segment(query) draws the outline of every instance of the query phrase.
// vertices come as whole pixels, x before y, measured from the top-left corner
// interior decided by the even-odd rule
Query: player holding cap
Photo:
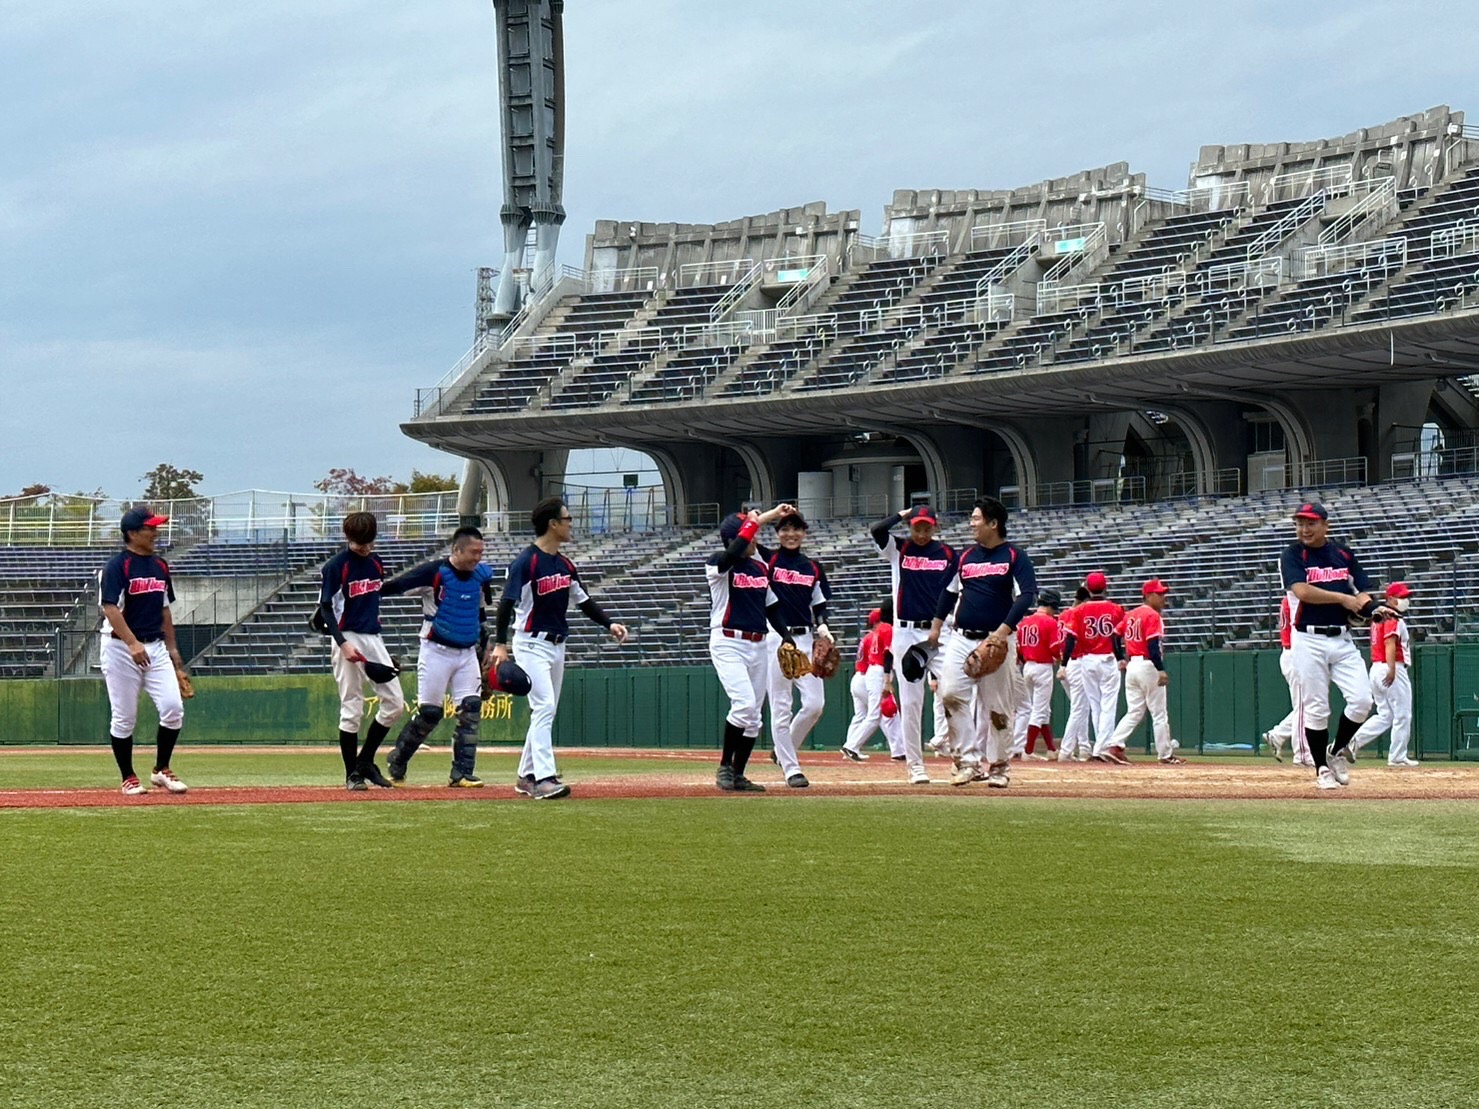
[[[809,525],[798,511],[779,518],[775,526],[779,547],[765,559],[772,591],[778,602],[780,622],[798,649],[810,659],[813,651],[814,636],[833,639],[826,622],[827,608],[832,592],[821,563],[800,551]],[[792,680],[784,675],[777,652],[782,642],[779,633],[773,631],[767,640],[770,663],[768,678],[772,741],[775,757],[791,788],[806,788],[809,784],[800,767],[797,753],[825,709],[825,690],[822,678],[809,673]],[[801,702],[800,712],[794,712],[794,695],[799,690]]]
[[[1390,620],[1397,614],[1369,596],[1370,581],[1350,547],[1328,539],[1328,512],[1322,504],[1313,501],[1302,504],[1293,514],[1297,540],[1283,551],[1280,561],[1281,576],[1290,600],[1297,712],[1315,764],[1317,789],[1336,789],[1348,783],[1350,763],[1344,756],[1352,739],[1373,709],[1370,679],[1350,635],[1348,620],[1357,613],[1376,620]],[[1329,732],[1329,687],[1332,680],[1340,690],[1347,704],[1332,742]]]
[[[492,570],[482,562],[484,539],[476,527],[463,527],[454,532],[449,556],[412,568],[388,580],[381,589],[386,597],[420,589],[427,590],[417,667],[418,699],[417,711],[408,718],[386,763],[393,786],[404,786],[409,761],[444,716],[444,698],[450,690],[457,717],[452,746],[453,756],[448,785],[454,788],[481,788],[484,782],[474,773],[482,702],[482,676],[478,655],[487,605],[491,605]]]
[[[1032,756],[1037,739],[1042,738],[1049,753],[1055,751],[1051,720],[1051,697],[1057,662],[1061,655],[1064,634],[1055,613],[1061,604],[1061,597],[1056,590],[1044,589],[1036,597],[1037,610],[1023,619],[1017,626],[1017,650],[1022,669],[1023,693],[1017,718],[1025,721],[1024,753]]]
[[[721,760],[715,786],[724,791],[763,792],[765,787],[748,779],[744,773],[762,724],[762,707],[767,693],[771,651],[767,643],[767,629],[772,627],[785,643],[793,640],[779,620],[779,606],[771,587],[765,561],[772,552],[762,548],[758,559],[755,538],[761,526],[796,513],[794,506],[783,504],[764,512],[733,513],[721,523],[719,535],[725,549],[707,560],[705,573],[711,596],[709,651],[711,660],[731,704],[723,732]]]
[[[183,703],[179,672],[183,674],[183,661],[178,649],[170,606],[175,598],[168,564],[154,553],[158,528],[169,520],[139,506],[124,513],[120,524],[125,548],[110,559],[101,572],[100,606],[108,628],[101,633],[100,662],[111,708],[110,743],[122,781],[122,794],[135,797],[147,792],[132,768],[133,737],[141,689],[149,695],[158,713],[155,762],[150,783],[171,793],[185,794],[187,786],[173,774],[169,764],[183,721]]]
[[[1101,571],[1087,574],[1084,583],[1090,597],[1074,608],[1065,643],[1066,653],[1082,652],[1078,673],[1093,729],[1095,740],[1091,757],[1099,761],[1123,764],[1128,761],[1123,750],[1112,745],[1120,687],[1119,661],[1124,657],[1123,645],[1118,632],[1126,615],[1122,607],[1106,598],[1108,579]]]
[[[1385,589],[1387,605],[1395,610],[1395,618],[1374,622],[1370,628],[1371,650],[1370,681],[1376,711],[1361,726],[1351,741],[1352,750],[1358,750],[1389,729],[1392,733],[1387,762],[1390,767],[1414,767],[1421,764],[1409,753],[1413,711],[1413,692],[1408,668],[1412,655],[1406,617],[1412,592],[1405,582],[1394,582]]]
[[[397,672],[376,682],[367,670],[391,667],[391,657],[383,642],[379,617],[380,594],[387,575],[382,561],[372,552],[378,525],[372,512],[355,512],[345,516],[342,528],[348,547],[324,564],[316,625],[332,637],[331,666],[341,701],[339,740],[348,790],[363,791],[372,785],[390,789],[391,784],[375,764],[375,754],[392,725],[404,714],[405,702]],[[357,733],[364,716],[365,684],[373,685],[379,706],[361,748]]]
[[[570,787],[559,780],[553,748],[553,726],[562,689],[568,628],[567,615],[571,600],[590,619],[608,631],[617,646],[626,642],[629,629],[613,621],[585,591],[573,562],[560,551],[573,533],[573,517],[560,497],[543,499],[531,512],[531,522],[536,538],[510,565],[505,588],[497,610],[492,662],[498,668],[509,660],[509,638],[511,626],[513,656],[529,680],[530,721],[520,759],[515,790],[534,799],[557,799],[570,795]]]
[[[869,532],[891,571],[891,594],[895,616],[892,651],[896,660],[901,660],[909,648],[928,639],[935,614],[946,585],[955,577],[957,556],[953,550],[934,536],[939,519],[932,508],[923,505],[905,509],[874,524]],[[910,783],[928,785],[929,779],[924,760],[922,742],[922,718],[925,684],[923,677],[918,681],[902,680],[898,688],[899,711]],[[903,538],[889,534],[893,526],[907,519],[910,536]],[[929,669],[939,675],[932,660]]]
[[[1171,736],[1167,710],[1167,692],[1169,676],[1164,667],[1164,627],[1162,614],[1169,590],[1162,581],[1155,579],[1143,583],[1142,591],[1144,603],[1127,614],[1121,626],[1121,632],[1128,659],[1125,680],[1127,711],[1116,727],[1110,742],[1110,750],[1122,753],[1148,709],[1151,719],[1157,755],[1161,764],[1176,765],[1186,762],[1175,753],[1179,745]]]
[[[939,696],[943,699],[959,761],[951,784],[961,787],[981,777],[983,755],[988,763],[984,777],[989,788],[1009,787],[1011,727],[1017,704],[1016,628],[1033,606],[1037,592],[1034,568],[1026,552],[1006,540],[1008,511],[998,499],[985,497],[977,499],[969,520],[975,544],[958,558],[955,574],[941,593],[926,646],[938,647],[945,618],[953,614],[955,629],[941,654]],[[994,652],[1002,660],[996,670],[974,677],[967,673],[968,657]],[[966,718],[972,694],[975,700],[974,725]]]

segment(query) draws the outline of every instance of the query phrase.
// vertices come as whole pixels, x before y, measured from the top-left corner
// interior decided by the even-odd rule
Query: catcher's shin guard
[[[482,702],[479,696],[464,698],[459,704],[457,712],[457,722],[453,739],[453,770],[456,777],[474,777]]]
[[[387,760],[398,776],[403,776],[406,765],[444,716],[442,706],[421,704],[407,720]]]

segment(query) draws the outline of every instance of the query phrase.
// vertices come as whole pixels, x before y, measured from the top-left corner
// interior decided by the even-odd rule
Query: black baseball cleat
[[[359,771],[361,777],[369,784],[379,788],[392,789],[392,782],[386,778],[375,764],[372,762],[361,767]]]
[[[786,785],[792,788],[801,789],[808,788],[810,783],[804,774],[798,772],[789,776],[786,780]]]
[[[475,775],[467,775],[449,779],[449,788],[482,788],[484,785],[483,781]]]
[[[516,793],[529,797],[533,797],[536,780],[531,774],[517,779],[515,785],[515,789]]]
[[[764,786],[749,779],[742,775],[734,775],[733,780],[733,790],[737,792],[765,792]]]
[[[346,779],[346,790],[351,791],[366,791],[370,788],[359,773],[349,773]]]
[[[406,780],[406,768],[395,763],[393,759],[387,758],[386,768],[393,788],[403,788],[407,785]]]
[[[716,773],[715,783],[718,789],[725,791],[734,791],[736,787],[735,784],[735,776],[731,767],[725,766],[721,766]]]

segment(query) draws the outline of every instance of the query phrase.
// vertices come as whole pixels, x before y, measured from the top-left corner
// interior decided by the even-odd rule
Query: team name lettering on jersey
[[[922,556],[903,556],[900,561],[901,569],[913,571],[942,572],[949,568],[949,559],[933,559]]]
[[[777,567],[773,572],[774,581],[781,584],[811,587],[816,583],[816,575],[809,574],[785,568]]]
[[[1343,567],[1318,567],[1312,566],[1306,570],[1306,580],[1310,583],[1321,583],[1350,580],[1350,570]]]
[[[1012,573],[1012,565],[1008,562],[966,562],[961,565],[960,574],[962,579],[970,579],[989,576],[1004,576]]]
[[[541,596],[571,588],[571,575],[559,574],[541,577],[536,580],[536,591]]]
[[[167,593],[167,583],[164,579],[156,578],[134,578],[128,582],[128,594],[133,595],[159,593]]]
[[[769,588],[769,579],[764,575],[757,576],[736,571],[732,576],[733,585],[738,588],[763,590]]]
[[[347,583],[349,598],[355,598],[374,593],[380,592],[382,587],[382,579],[360,579],[351,581]]]

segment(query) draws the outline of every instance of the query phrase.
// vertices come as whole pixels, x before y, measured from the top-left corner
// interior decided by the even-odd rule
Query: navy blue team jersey
[[[430,589],[425,606],[425,620],[422,637],[449,647],[460,648],[477,647],[481,635],[484,605],[491,602],[492,568],[481,562],[468,571],[457,571],[446,558],[410,569],[387,581],[381,591],[386,595],[398,595],[416,589]]]
[[[809,628],[824,620],[825,606],[831,598],[831,589],[821,564],[800,552],[781,549],[771,553],[765,560],[772,590],[779,605],[779,621],[783,626]]]
[[[140,555],[124,550],[114,555],[105,566],[101,574],[100,604],[117,606],[134,637],[143,643],[163,639],[163,609],[175,599],[169,568],[163,559],[152,555]]]
[[[942,592],[955,576],[957,556],[951,547],[935,539],[923,546],[916,545],[910,539],[889,535],[881,546],[881,554],[889,562],[896,621],[927,622],[933,619]]]
[[[382,631],[379,619],[379,600],[386,576],[384,565],[376,555],[362,556],[347,548],[326,563],[322,573],[320,603],[330,603],[338,630],[377,636]]]
[[[1003,543],[990,550],[976,543],[959,558],[955,575],[942,592],[934,616],[943,620],[954,610],[954,627],[963,632],[992,632],[1004,624],[1013,630],[1031,608],[1037,592],[1034,567],[1028,555],[1010,543]]]
[[[1312,627],[1345,627],[1348,622],[1349,611],[1339,604],[1308,604],[1300,602],[1293,594],[1292,586],[1303,582],[1327,591],[1353,596],[1370,590],[1369,578],[1351,550],[1342,544],[1327,540],[1323,547],[1311,548],[1297,541],[1285,549],[1280,560],[1281,576],[1288,595],[1292,627],[1303,630]]]
[[[730,568],[720,569],[728,560],[726,552],[712,556],[706,563],[705,572],[711,595],[711,628],[720,628],[753,634],[764,634],[768,628],[765,608],[777,600],[770,586],[770,580],[765,561],[755,556],[742,558]]]
[[[503,598],[514,603],[514,629],[526,633],[548,633],[564,637],[569,635],[568,612],[572,600],[578,607],[590,599],[580,580],[573,562],[561,554],[549,554],[530,544],[509,567]]]

